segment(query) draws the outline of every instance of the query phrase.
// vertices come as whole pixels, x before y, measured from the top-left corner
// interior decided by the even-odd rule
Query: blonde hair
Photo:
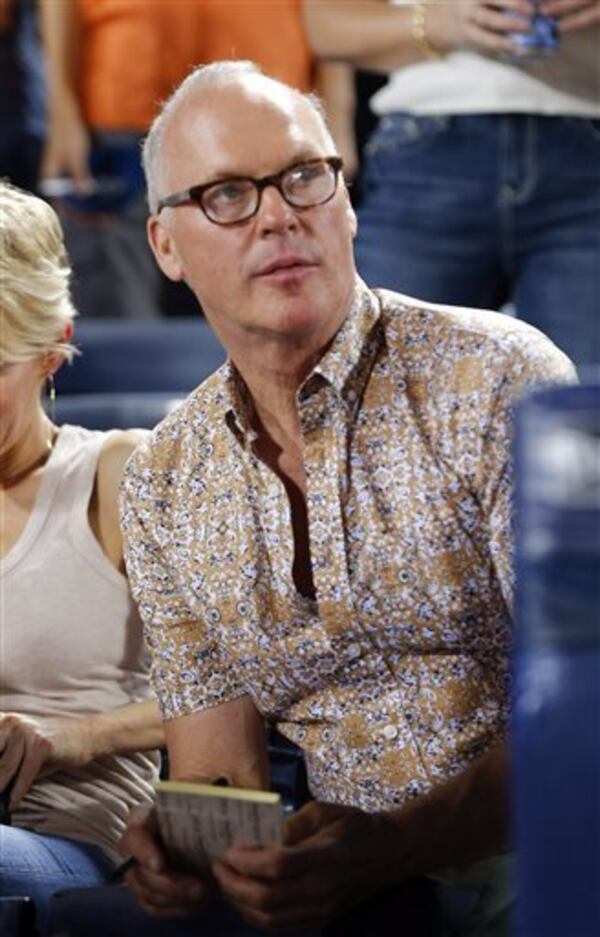
[[[76,314],[70,295],[69,284],[71,272],[64,244],[62,230],[56,213],[46,202],[0,179],[0,360],[8,364],[32,359],[49,352],[62,354],[67,360],[71,359],[75,351],[72,345],[61,340],[65,330]]]
[[[249,76],[261,76],[273,85],[285,89],[292,95],[307,102],[314,112],[335,149],[331,132],[328,126],[324,107],[319,97],[312,92],[304,93],[272,77],[265,75],[259,65],[249,60],[225,60],[197,66],[193,69],[163,104],[160,111],[154,120],[142,145],[142,161],[147,184],[148,202],[151,214],[156,211],[159,198],[159,178],[162,174],[163,144],[166,128],[173,114],[190,92],[219,85],[224,86],[240,81]]]

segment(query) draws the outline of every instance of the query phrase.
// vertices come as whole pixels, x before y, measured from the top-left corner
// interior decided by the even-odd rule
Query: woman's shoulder
[[[119,489],[127,461],[137,446],[147,439],[149,431],[140,429],[129,429],[125,430],[114,430],[107,433],[103,441],[98,460],[96,479],[96,487],[97,499],[100,512],[106,522],[118,527],[118,503]]]
[[[98,471],[110,475],[118,476],[117,483],[121,480],[126,462],[137,446],[146,440],[150,431],[142,429],[126,429],[124,430],[113,430],[106,433],[101,448],[98,461]]]

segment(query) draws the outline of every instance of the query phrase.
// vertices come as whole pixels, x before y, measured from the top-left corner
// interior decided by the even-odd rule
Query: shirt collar
[[[358,370],[364,355],[365,347],[381,314],[380,306],[375,296],[357,276],[351,307],[347,316],[328,349],[305,381],[301,389],[301,397],[312,378],[317,375],[333,387],[343,399],[349,391],[355,391],[363,389],[355,386],[359,377]]]

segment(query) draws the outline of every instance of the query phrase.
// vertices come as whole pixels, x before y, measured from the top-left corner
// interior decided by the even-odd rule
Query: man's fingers
[[[153,809],[138,809],[131,814],[126,832],[122,838],[118,848],[122,853],[131,855],[136,861],[134,866],[125,877],[126,882],[137,901],[147,912],[159,917],[180,916],[190,913],[194,908],[208,901],[212,894],[211,884],[195,876],[184,875],[169,869],[166,857],[156,838],[157,832],[156,815]]]
[[[312,800],[290,816],[287,820],[285,826],[285,844],[289,846],[302,842],[318,831],[323,827],[323,806],[317,803]]]
[[[238,904],[258,909],[271,911],[290,906],[301,906],[303,902],[319,897],[324,889],[328,891],[318,870],[322,867],[323,860],[315,850],[303,848],[301,849],[253,850],[230,849],[222,860],[214,863],[213,872],[224,893]]]
[[[135,808],[131,813],[126,830],[119,843],[119,851],[124,855],[130,855],[134,857],[140,866],[157,873],[164,871],[167,866],[166,857],[157,840],[157,823],[154,808]]]
[[[199,879],[195,877],[182,875],[174,872],[156,873],[139,865],[127,875],[127,882],[134,881],[142,888],[154,894],[163,896],[175,901],[193,901],[203,899],[207,891],[207,886]]]
[[[253,848],[233,847],[226,851],[222,858],[222,863],[241,875],[270,882],[275,882],[296,877],[310,872],[318,858],[316,848],[312,849],[305,845],[303,848],[287,847],[273,847]]]
[[[126,875],[126,881],[133,893],[146,903],[155,904],[158,908],[171,905],[185,907],[200,903],[208,899],[210,892],[210,887],[195,877],[179,875],[175,873],[158,874],[142,867],[137,867]]]
[[[215,875],[225,897],[238,911],[244,919],[255,926],[267,930],[272,930],[326,922],[331,916],[332,910],[328,896],[318,894],[318,889],[311,888],[312,882],[304,879],[292,880],[276,884],[269,882],[258,881],[241,876],[223,863],[218,862],[213,866]]]
[[[166,896],[144,887],[137,880],[131,880],[128,876],[127,881],[128,886],[136,901],[146,913],[156,917],[181,917],[188,916],[191,911],[191,906],[189,903],[171,899]]]
[[[234,869],[221,862],[215,862],[213,866],[213,872],[225,896],[235,903],[254,908],[266,909],[268,905],[267,895],[269,893],[262,882],[242,876]]]

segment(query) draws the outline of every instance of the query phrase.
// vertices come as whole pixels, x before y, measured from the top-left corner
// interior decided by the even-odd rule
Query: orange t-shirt
[[[145,131],[155,115],[159,105],[195,65],[222,59],[250,59],[258,63],[266,73],[306,91],[312,86],[312,59],[301,17],[300,0],[125,0],[78,0],[80,24],[79,86],[84,118],[93,129]]]

